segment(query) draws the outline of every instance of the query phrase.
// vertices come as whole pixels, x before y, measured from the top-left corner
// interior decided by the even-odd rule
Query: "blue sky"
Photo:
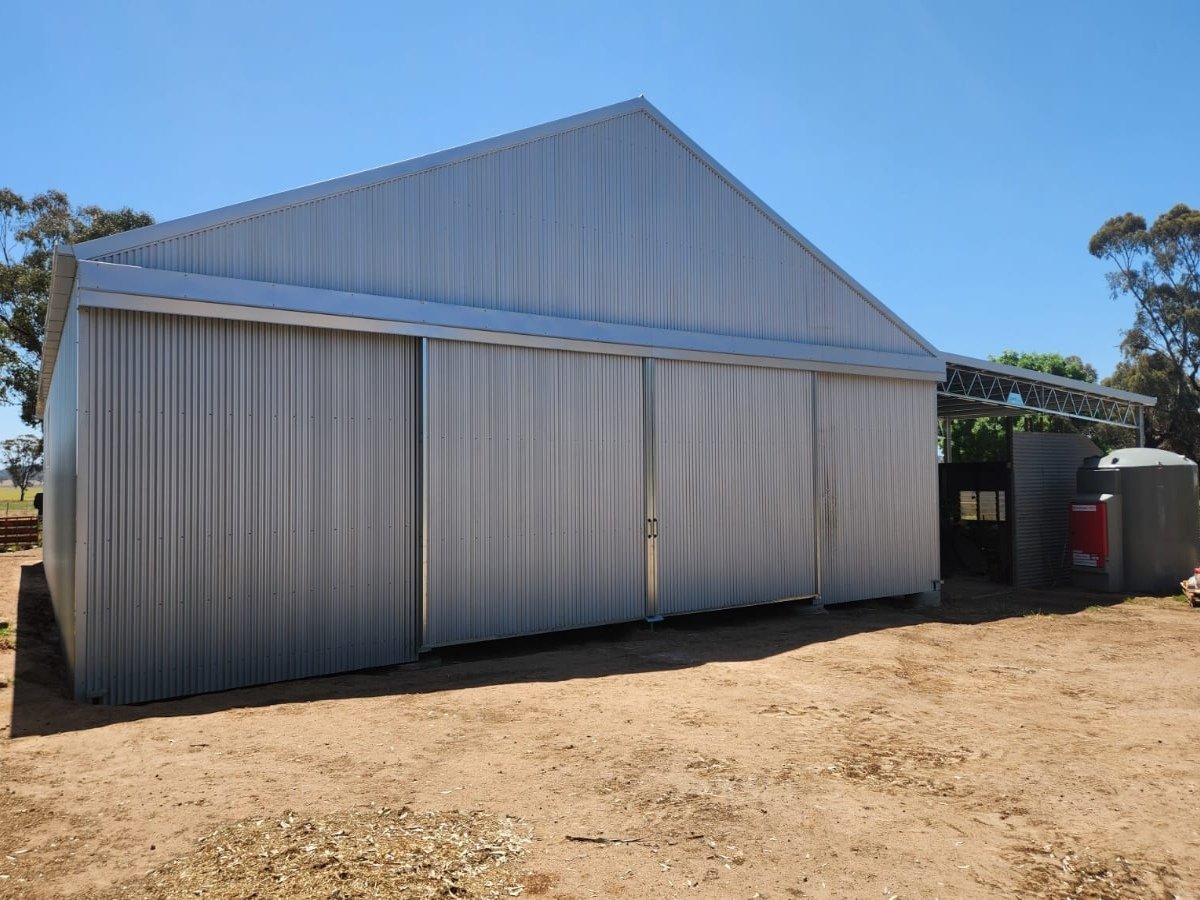
[[[164,220],[468,142],[643,94],[773,207],[939,348],[980,357],[1009,348],[1079,354],[1107,376],[1118,359],[1120,333],[1133,319],[1130,303],[1109,299],[1102,264],[1086,253],[1087,239],[1106,218],[1130,210],[1152,217],[1180,201],[1200,206],[1200,124],[1188,67],[1200,39],[1200,3],[1027,2],[633,3],[574,4],[211,2],[21,3],[6,11],[7,120],[21,126],[0,141],[0,183],[28,193],[57,186],[78,202],[141,208]],[[13,410],[0,410],[0,438],[23,430]]]

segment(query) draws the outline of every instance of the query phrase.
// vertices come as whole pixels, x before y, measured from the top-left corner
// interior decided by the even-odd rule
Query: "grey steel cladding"
[[[821,542],[822,599],[827,603],[929,591],[940,574],[937,510],[937,495],[935,395],[925,383],[820,373],[817,377],[818,530]]]
[[[76,609],[76,509],[77,413],[79,376],[78,359],[79,310],[73,303],[66,313],[61,337],[56,371],[44,410],[44,501],[43,541],[45,572],[58,624],[65,660],[69,671],[75,670],[77,652]]]
[[[388,180],[99,257],[106,262],[596,321],[929,356],[927,350],[645,111],[634,112]]]
[[[76,694],[118,704],[407,661],[416,656],[416,341],[407,338],[115,311],[83,311],[79,427],[81,467],[89,473],[80,490],[80,554],[86,577],[86,637],[76,673]]]
[[[1068,533],[1068,504],[1076,488],[1077,471],[1087,457],[1100,455],[1100,449],[1085,435],[1026,432],[1016,432],[1013,436],[1012,469],[1014,553],[1014,584],[1019,587],[1040,587],[1067,582],[1071,574],[1067,551]]]
[[[659,613],[672,614],[752,604],[817,594],[811,465],[813,440],[812,373],[754,367],[714,365],[666,360],[655,362],[655,454],[657,474]]]
[[[429,341],[429,526],[430,564],[427,645],[431,646],[637,619],[644,615],[644,570],[642,438],[642,362],[635,358],[439,341]]]

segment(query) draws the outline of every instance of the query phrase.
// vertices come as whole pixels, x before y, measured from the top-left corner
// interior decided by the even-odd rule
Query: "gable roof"
[[[637,98],[478,142],[162,223],[76,245],[74,251],[76,258],[125,262],[131,251],[179,238],[324,200],[481,157],[637,113],[644,114],[679,143],[721,181],[780,230],[913,343],[920,354],[936,357],[938,351],[882,302],[821,251],[708,154],[644,97]]]

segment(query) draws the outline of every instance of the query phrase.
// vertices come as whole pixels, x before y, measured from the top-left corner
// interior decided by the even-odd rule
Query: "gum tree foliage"
[[[151,224],[155,220],[148,214],[130,209],[106,210],[97,206],[71,207],[65,192],[51,190],[26,198],[7,188],[0,188],[0,402],[20,406],[22,421],[33,428],[40,425],[35,412],[47,300],[50,288],[53,249],[57,244],[78,243]]]
[[[43,443],[41,438],[31,433],[0,442],[0,452],[5,468],[13,483],[20,491],[20,501],[24,501],[27,489],[43,471]]]
[[[971,420],[957,420],[952,425],[954,461],[965,462],[980,462],[1003,461],[1007,459],[1007,443],[1004,417],[989,417]],[[999,354],[989,357],[991,361],[1091,383],[1098,381],[1096,369],[1077,356],[1064,356],[1058,353],[1021,352],[1013,350],[1006,350]],[[1078,432],[1081,424],[1066,419],[1040,414],[1028,414],[1014,418],[1014,431],[1045,432]]]
[[[1105,384],[1158,397],[1158,406],[1147,414],[1146,429],[1147,445],[1170,449],[1195,459],[1200,458],[1200,211],[1181,203],[1161,215],[1149,227],[1143,217],[1129,213],[1109,219],[1089,241],[1089,253],[1115,267],[1105,275],[1113,298],[1132,298],[1136,310],[1133,325],[1124,334],[1122,344],[1123,359]]]

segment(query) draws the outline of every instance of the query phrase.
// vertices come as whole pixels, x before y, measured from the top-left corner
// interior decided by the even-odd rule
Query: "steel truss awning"
[[[938,417],[944,419],[962,419],[995,416],[1016,416],[1032,413],[1040,413],[1142,430],[1143,409],[1156,406],[1156,398],[979,359],[942,353],[946,366],[946,377],[938,386]]]

